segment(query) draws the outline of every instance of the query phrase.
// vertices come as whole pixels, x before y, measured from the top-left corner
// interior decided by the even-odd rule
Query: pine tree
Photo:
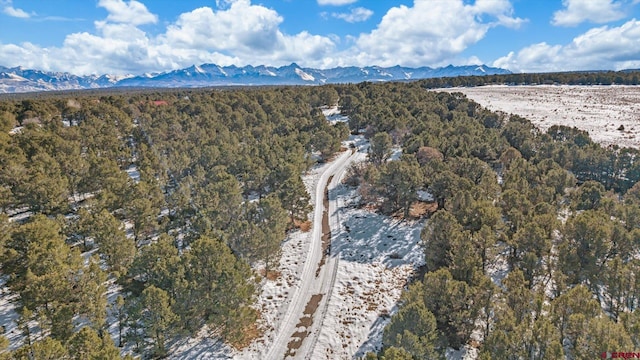
[[[426,266],[428,271],[433,271],[452,265],[452,247],[454,243],[461,243],[464,236],[462,227],[451,213],[445,210],[441,210],[432,216],[430,220],[421,232],[421,239],[424,244],[426,260]]]
[[[173,240],[168,234],[162,234],[157,241],[145,247],[141,248],[132,265],[128,276],[147,285],[153,285],[170,293],[174,299],[177,295],[179,288],[178,283],[180,279],[184,274],[178,250],[173,244]]]
[[[151,285],[142,292],[141,301],[142,310],[141,319],[145,333],[149,337],[153,338],[153,356],[160,357],[166,355],[165,340],[173,334],[174,325],[178,318],[173,312],[171,308],[171,301],[168,294],[163,290]]]
[[[236,258],[225,244],[218,240],[207,237],[201,237],[193,243],[191,249],[184,254],[183,261],[186,271],[185,275],[186,289],[177,298],[183,305],[190,304],[188,308],[180,311],[187,316],[186,321],[195,324],[202,322],[226,329],[224,333],[226,340],[238,340],[244,336],[243,330],[255,321],[255,315],[248,307],[252,303],[255,289],[252,283],[250,269],[247,264]]]
[[[438,349],[438,343],[440,336],[437,329],[436,320],[434,316],[425,306],[421,301],[404,304],[384,330],[383,343],[385,347],[392,347],[401,348],[410,354],[413,358],[426,359],[434,359],[438,358],[443,354]]]
[[[124,297],[119,294],[115,301],[111,306],[111,312],[117,320],[118,324],[118,347],[124,347],[123,331],[125,328],[125,322],[127,318],[126,307],[126,303]]]
[[[51,335],[58,339],[65,340],[70,336],[73,330],[72,320],[78,309],[78,299],[76,290],[82,277],[83,261],[78,252],[69,248],[60,234],[60,226],[54,221],[39,214],[33,217],[31,221],[17,229],[8,244],[3,258],[4,262],[3,270],[12,276],[7,284],[11,289],[19,294],[21,303],[28,309],[42,315],[46,322],[39,325],[51,330]]]
[[[35,342],[30,346],[26,345],[16,350],[13,354],[13,358],[17,360],[30,360],[34,359],[43,360],[70,360],[71,358],[61,342],[55,339],[48,337],[42,340]]]
[[[120,275],[126,274],[134,259],[136,252],[136,245],[133,239],[127,238],[123,224],[109,212],[104,209],[92,217],[92,226],[89,233],[93,236],[99,248],[100,253],[104,258],[110,269]]]
[[[475,321],[479,313],[479,308],[473,301],[473,294],[472,289],[465,282],[454,280],[450,272],[446,269],[440,269],[434,272],[430,272],[426,274],[423,282],[424,286],[423,299],[427,309],[431,311],[435,317],[438,329],[446,338],[445,346],[450,346],[457,349],[468,341],[475,326]]]
[[[279,194],[280,200],[282,204],[282,207],[288,211],[291,224],[297,221],[303,222],[307,220],[308,214],[311,210],[310,197],[300,176],[294,175],[286,180],[282,185]]]
[[[374,165],[378,166],[385,162],[391,154],[392,141],[391,137],[388,133],[384,132],[377,132],[371,139],[369,153],[369,159]]]
[[[70,338],[67,344],[67,348],[72,360],[91,360],[95,359],[108,360],[115,360],[121,358],[119,352],[108,335],[101,337],[97,332],[89,327],[83,327]]]

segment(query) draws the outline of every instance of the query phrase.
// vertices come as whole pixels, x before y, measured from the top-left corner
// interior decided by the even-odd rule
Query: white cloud
[[[552,20],[552,24],[558,26],[576,26],[583,22],[587,21],[595,23],[605,23],[618,20],[625,17],[625,13],[623,10],[623,2],[614,0],[563,0],[563,9],[555,12]]]
[[[311,34],[305,31],[291,35],[283,33],[279,27],[284,19],[275,11],[260,5],[252,5],[250,0],[226,1],[227,7],[216,11],[206,6],[180,15],[176,21],[168,26],[165,33],[153,36],[140,29],[139,25],[157,21],[157,17],[149,13],[144,5],[136,1],[125,3],[119,0],[101,0],[98,5],[107,8],[109,14],[105,20],[95,22],[95,32],[74,33],[67,36],[60,47],[43,48],[32,44],[0,44],[0,64],[11,66],[21,65],[45,70],[66,71],[77,74],[108,73],[118,74],[162,71],[204,63],[216,63],[222,65],[242,65],[251,64],[284,65],[295,61],[310,66],[319,66],[335,51],[335,44],[330,37]],[[138,14],[135,18],[130,14]]]
[[[477,0],[471,4],[469,0],[415,0],[412,7],[400,6],[389,9],[375,29],[357,36],[316,35],[305,31],[289,35],[281,29],[284,18],[276,11],[262,5],[252,4],[252,0],[218,0],[216,8],[204,7],[183,13],[160,34],[152,34],[141,29],[141,25],[158,22],[158,17],[150,12],[141,1],[99,0],[98,5],[109,12],[103,20],[95,21],[94,31],[69,34],[60,47],[42,47],[30,43],[16,44],[0,44],[0,64],[11,66],[21,65],[45,70],[66,71],[78,74],[103,73],[119,74],[164,71],[204,63],[214,63],[222,65],[264,65],[280,66],[295,62],[303,66],[324,68],[336,66],[358,65],[405,66],[439,66],[451,63],[479,62],[478,58],[461,59],[460,55],[465,49],[481,40],[491,28],[499,26],[516,28],[525,20],[515,17],[509,0]],[[355,20],[370,16],[367,9],[355,8],[345,20]],[[518,53],[508,59],[515,67],[518,63]]]
[[[610,27],[606,26],[594,28],[574,38],[571,43],[564,45],[550,45],[546,43],[535,44],[522,49],[516,53],[512,52],[494,62],[492,66],[503,67],[518,72],[558,71],[581,70],[593,70],[612,69],[617,70],[640,67],[640,21],[633,19],[618,27]]]
[[[259,5],[252,5],[249,0],[239,0],[232,3],[228,9],[224,10],[214,11],[210,8],[201,8],[180,15],[176,23],[168,27],[166,34],[162,36],[162,42],[178,49],[199,49],[205,51],[216,51],[232,55],[250,63],[283,64],[290,61],[299,61],[305,59],[317,59],[328,54],[335,46],[333,42],[329,37],[314,35],[304,32],[292,36],[283,33],[279,27],[284,19],[275,11]]]
[[[321,5],[328,5],[339,6],[351,4],[356,2],[359,0],[317,0],[318,4]]]
[[[149,12],[145,5],[139,1],[133,0],[126,2],[122,0],[100,0],[97,5],[104,8],[109,12],[106,21],[109,21],[121,23],[127,23],[135,25],[139,25],[151,23],[156,23],[158,20],[158,16]]]
[[[481,65],[485,63],[476,56],[472,56],[469,58],[464,60],[461,64],[466,65]]]
[[[361,7],[351,9],[350,13],[332,13],[332,16],[350,23],[361,22],[365,21],[373,15],[373,11],[369,9]]]
[[[3,5],[3,10],[2,12],[7,15],[13,17],[26,19],[31,17],[31,14],[30,14],[23,10],[18,8],[13,7],[12,0],[3,0],[5,1],[0,1],[0,5]]]
[[[3,13],[12,17],[21,18],[29,18],[30,14],[21,9],[12,7],[13,6],[7,6],[3,9]]]
[[[275,11],[264,7],[251,5],[248,1],[237,1],[227,10],[215,11],[207,7],[196,9],[190,12],[181,14],[175,24],[169,26],[165,37],[165,41],[179,47],[219,50],[227,50],[259,52],[269,52],[281,45],[282,38],[278,26],[284,19]]]
[[[12,6],[12,0],[0,0],[0,7],[2,7],[2,12],[7,15],[18,18],[29,19],[36,22],[51,21],[85,21],[85,19],[79,18],[72,18],[61,16],[38,16],[38,14],[34,12],[28,13],[22,9],[16,8]]]
[[[478,0],[473,4],[467,4],[461,0],[436,1],[422,0],[415,0],[413,7],[401,6],[392,8],[385,14],[377,28],[369,33],[360,35],[356,41],[356,48],[349,50],[356,55],[343,54],[343,61],[361,64],[375,64],[386,66],[400,64],[409,66],[444,65],[467,48],[481,40],[492,27],[501,26],[516,28],[526,20],[512,17],[513,9],[509,0]]]

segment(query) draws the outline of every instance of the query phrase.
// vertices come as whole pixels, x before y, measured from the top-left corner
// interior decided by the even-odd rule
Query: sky
[[[326,68],[341,66],[407,66],[411,67],[484,64],[519,72],[541,72],[587,70],[620,70],[640,67],[640,0],[0,0],[0,65],[79,74],[138,74],[167,71],[202,64],[283,66],[294,62],[303,67]]]

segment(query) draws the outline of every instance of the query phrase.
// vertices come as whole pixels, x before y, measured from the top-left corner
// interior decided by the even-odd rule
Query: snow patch
[[[380,350],[382,345],[382,332],[393,313],[408,280],[413,274],[415,269],[424,263],[424,255],[420,241],[420,232],[424,225],[423,221],[405,221],[397,220],[354,207],[359,200],[356,190],[343,187],[335,196],[344,204],[339,215],[344,230],[332,238],[332,250],[339,259],[335,285],[328,306],[326,317],[312,358],[325,359],[363,357],[367,352]]]
[[[23,126],[19,126],[10,130],[9,133],[11,135],[13,135],[21,133],[24,128]]]
[[[137,184],[140,180],[140,173],[136,165],[132,164],[126,170],[126,171],[130,178],[136,182]]]
[[[9,350],[14,350],[22,346],[23,340],[23,336],[21,331],[18,327],[16,322],[20,316],[16,309],[16,303],[18,300],[18,296],[16,293],[12,293],[6,285],[7,276],[2,275],[0,279],[0,324],[4,329],[4,335],[9,341]]]
[[[325,117],[328,121],[333,123],[338,122],[347,122],[349,121],[349,117],[345,115],[342,115],[338,107],[339,106],[332,106],[330,107],[324,107],[322,108],[322,112]]]
[[[469,88],[438,89],[438,91],[459,92],[465,94],[468,98],[493,111],[499,111],[509,114],[516,114],[529,120],[543,131],[554,125],[562,125],[579,128],[588,132],[592,140],[605,146],[612,145],[627,147],[640,148],[640,125],[637,120],[640,109],[640,86],[617,85],[613,86],[590,86],[550,85],[522,86],[493,85]],[[618,130],[622,125],[624,130]]]
[[[300,68],[296,68],[295,71],[298,76],[303,80],[308,81],[315,81],[315,78],[311,75],[305,72],[301,69]]]
[[[388,161],[395,161],[399,160],[402,155],[402,148],[398,147],[393,147],[391,150],[391,154],[388,159]]]
[[[207,72],[203,70],[200,66],[196,65],[194,65],[194,71],[197,73],[201,74],[205,74]]]
[[[433,202],[435,201],[435,197],[429,192],[425,190],[418,190],[417,193],[417,197],[419,201],[428,202]]]

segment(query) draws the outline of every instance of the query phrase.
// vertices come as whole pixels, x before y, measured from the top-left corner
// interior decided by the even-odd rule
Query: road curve
[[[299,283],[288,305],[280,326],[276,330],[276,335],[270,349],[264,357],[268,360],[282,360],[287,352],[287,347],[292,335],[296,330],[296,325],[303,314],[305,307],[312,295],[316,294],[324,288],[323,281],[318,282],[315,275],[317,266],[322,256],[322,235],[323,201],[326,186],[330,177],[336,174],[342,174],[352,159],[350,150],[341,153],[321,175],[316,185],[315,194],[315,206],[313,216],[312,240],[305,260]],[[326,275],[320,279],[326,280]],[[298,352],[297,357],[303,355]]]
[[[320,285],[321,288],[320,293],[324,294],[322,301],[315,314],[309,338],[301,347],[295,358],[310,360],[315,358],[314,353],[319,336],[322,330],[324,321],[335,284],[339,260],[339,254],[335,253],[335,248],[331,246],[331,253],[328,257],[320,275],[321,282]],[[340,219],[340,205],[337,197],[333,197],[329,195],[329,205],[328,212],[330,217],[329,222],[331,230],[331,239],[336,238],[343,229]],[[348,166],[357,158],[367,156],[355,150],[350,156],[347,162],[341,168],[336,170],[333,177],[328,185],[329,194],[334,189],[340,184]]]

